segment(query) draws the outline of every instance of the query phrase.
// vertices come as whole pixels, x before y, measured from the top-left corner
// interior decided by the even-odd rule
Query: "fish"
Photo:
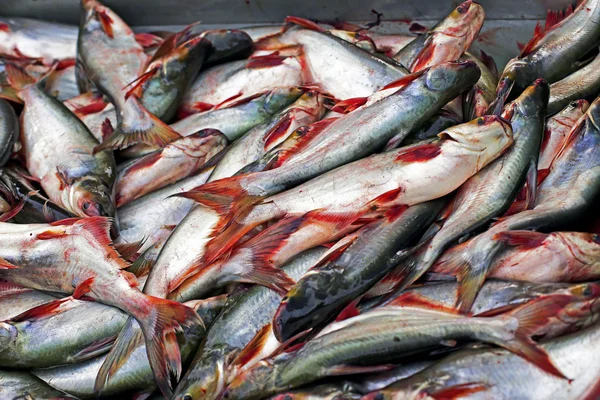
[[[414,40],[415,40],[415,37],[410,35],[392,34],[383,34],[375,32],[369,32],[368,35],[374,43],[376,51],[384,54],[389,57],[392,57]]]
[[[97,141],[100,143],[111,135],[117,123],[117,118],[114,106],[100,95],[92,92],[88,92],[66,100],[62,103],[81,120],[89,130]]]
[[[213,50],[209,57],[205,61],[203,66],[207,67],[232,61],[248,58],[254,50],[254,43],[252,39],[247,33],[242,30],[234,29],[221,29],[217,30],[206,30],[199,35],[211,43]]]
[[[129,266],[110,245],[111,241],[109,236],[110,220],[105,217],[89,217],[82,219],[72,219],[50,225],[46,224],[22,225],[3,223],[0,227],[3,242],[1,255],[3,267],[0,271],[0,277],[30,288],[72,294],[75,299],[87,296],[104,304],[114,306],[135,317],[143,327],[149,357],[159,388],[166,393],[170,393],[170,374],[178,376],[181,370],[179,352],[174,341],[174,332],[184,326],[197,326],[203,323],[192,310],[176,302],[151,297],[144,294],[137,288],[139,283],[134,275],[123,270]],[[29,250],[25,254],[20,249],[25,247]]]
[[[260,41],[270,36],[273,36],[282,32],[283,24],[270,24],[268,25],[256,25],[248,26],[240,28],[240,30],[246,33],[255,43]]]
[[[81,399],[95,399],[93,389],[96,376],[106,356],[99,356],[92,359],[75,364],[41,369],[34,369],[32,373],[53,387],[76,396]],[[135,392],[149,393],[155,389],[154,377],[146,356],[145,344],[141,343],[136,348],[133,355],[112,380],[108,384],[103,391],[103,396],[112,396]],[[191,301],[184,304],[193,309],[208,326],[216,319],[226,302],[226,295],[199,301]],[[181,349],[183,364],[190,360],[200,342],[207,332],[201,329],[197,332],[186,332],[182,337],[178,337]]]
[[[23,146],[27,169],[31,175],[40,180],[40,184],[50,199],[59,206],[80,217],[91,216],[115,216],[113,189],[116,173],[116,166],[112,154],[108,152],[93,153],[97,142],[84,124],[59,101],[48,95],[22,70],[15,66],[7,65],[8,77],[12,85],[19,89],[19,95],[23,100],[25,105],[21,118],[20,140]]]
[[[387,273],[395,264],[389,262],[396,253],[411,244],[427,229],[443,205],[442,199],[411,206],[407,209],[391,209],[383,218],[367,224],[349,238],[344,238],[333,247],[331,251],[300,280],[294,286],[283,299],[273,319],[275,335],[280,342],[284,342],[304,330],[323,325],[341,312],[349,304],[359,298]]]
[[[215,155],[225,148],[228,143],[227,139],[219,130],[205,129],[194,134],[175,140],[160,150],[143,157],[130,164],[118,173],[116,179],[115,198],[116,206],[120,207],[146,194],[178,181],[198,171]]]
[[[173,395],[174,400],[214,399],[220,394],[227,378],[229,364],[234,361],[237,352],[246,346],[260,330],[266,330],[264,327],[270,324],[273,315],[283,295],[263,286],[254,286],[226,305],[224,310],[213,324],[204,342],[198,350],[190,368],[179,383]],[[327,249],[318,247],[304,252],[297,256],[282,268],[292,279],[297,279],[305,273]]]
[[[0,20],[0,54],[18,59],[31,60],[39,60],[48,65],[56,61],[67,60],[74,60],[76,55],[77,39],[78,34],[77,27],[69,25],[27,18],[3,17]]]
[[[0,397],[7,399],[36,399],[59,400],[77,400],[77,398],[71,396],[50,386],[43,381],[33,375],[29,372],[23,371],[13,371],[5,370],[0,372]]]
[[[559,152],[563,147],[570,131],[580,117],[584,115],[590,104],[585,100],[582,99],[571,102],[562,110],[558,113],[547,119],[546,126],[544,133],[544,139],[542,143],[538,163],[538,181],[543,175],[544,179],[548,173],[553,162]]]
[[[279,88],[302,86],[301,66],[297,58],[292,54],[291,56],[284,56],[276,62],[269,59],[265,61],[266,56],[254,56],[246,60],[234,61],[209,68],[200,73],[200,74],[185,93],[178,112],[180,116],[188,115],[213,109],[217,106],[221,108],[240,99],[251,97]]]
[[[512,131],[509,124],[500,118],[486,116],[441,132],[439,140],[402,148],[368,157],[349,163],[284,192],[265,198],[235,216],[218,235],[208,243],[201,262],[210,263],[230,248],[243,235],[260,224],[289,215],[318,210],[322,213],[345,212],[365,215],[385,212],[397,206],[408,206],[445,196],[457,188],[473,175],[503,153],[512,143]],[[196,199],[195,192],[202,187],[181,195]]]
[[[71,65],[59,70],[57,69],[52,72],[45,81],[44,88],[45,91],[59,100],[64,101],[77,96],[80,94],[79,89],[76,82],[75,65]]]
[[[577,232],[554,232],[550,234],[528,231],[511,230],[499,234],[496,240],[500,241],[514,248],[505,252],[495,259],[491,267],[489,276],[500,279],[515,280],[521,280],[533,282],[576,282],[596,280],[600,278],[600,238],[597,234]]]
[[[267,121],[254,127],[232,144],[217,165],[210,179],[215,180],[220,179],[234,175],[247,165],[259,159],[283,141],[298,128],[314,123],[324,116],[325,108],[323,97],[316,91],[307,91],[294,102],[274,115]]]
[[[393,58],[412,72],[417,72],[431,66],[445,62],[458,60],[461,56],[470,46],[482,27],[485,16],[484,8],[471,0],[467,0],[454,9],[450,14],[430,30],[418,37],[400,50]]]
[[[505,350],[491,349],[464,349],[452,354],[428,368],[410,378],[397,382],[384,389],[365,396],[364,400],[380,400],[405,399],[409,396],[431,396],[435,398],[445,398],[443,393],[454,394],[471,398],[484,398],[505,399],[528,398],[534,393],[541,398],[572,399],[596,398],[598,393],[597,377],[600,372],[595,359],[600,341],[600,331],[596,325],[576,333],[549,341],[541,346],[558,368],[567,372],[568,380],[555,377],[529,363],[520,357]]]
[[[473,62],[459,62],[439,65],[396,82],[389,88],[387,96],[335,120],[330,124],[325,126],[317,139],[312,141],[306,148],[288,159],[284,164],[271,170],[243,175],[211,182],[189,192],[189,196],[205,206],[236,213],[258,199],[274,194],[345,164],[366,156],[383,147],[388,140],[403,130],[406,134],[424,122],[446,103],[475,82],[479,76],[479,70]],[[403,110],[395,113],[391,110]]]
[[[45,303],[56,300],[56,297],[36,290],[26,288],[16,284],[2,280],[0,283],[0,321],[4,321],[9,320],[30,309]]]
[[[235,378],[224,391],[223,399],[256,399],[294,388],[327,376],[344,375],[388,369],[384,362],[429,347],[439,345],[441,341],[459,338],[467,338],[497,345],[519,355],[541,370],[560,378],[564,378],[563,372],[556,367],[548,355],[530,338],[532,329],[544,324],[555,313],[567,304],[571,297],[564,295],[532,301],[498,317],[471,317],[414,307],[389,306],[369,311],[359,315],[330,325],[296,351],[282,354],[261,363]]]
[[[493,218],[500,216],[509,206],[526,179],[528,190],[525,208],[531,208],[535,202],[537,183],[537,160],[544,130],[545,112],[549,95],[549,85],[541,78],[532,85],[514,102],[509,105],[503,114],[512,126],[514,141],[513,145],[504,155],[477,174],[460,187],[450,207],[450,212],[441,229],[419,253],[402,261],[394,273],[403,278],[393,293],[397,293],[413,283],[432,266],[447,247],[462,237],[487,224]],[[473,276],[464,272],[459,279],[462,288],[459,298],[460,310],[464,312],[469,310],[475,298],[473,286],[482,285],[481,277]]]
[[[479,116],[485,115],[490,105],[493,101],[495,97],[495,93],[498,82],[498,72],[494,59],[481,50],[478,57],[466,51],[460,59],[470,60],[475,62],[481,71],[481,77],[471,90],[463,98],[463,114],[468,121]],[[550,97],[552,97],[552,88]]]
[[[501,219],[486,231],[462,243],[447,250],[433,266],[439,271],[451,271],[467,279],[470,284],[465,286],[465,296],[470,299],[475,296],[493,261],[507,246],[497,239],[499,233],[514,230],[534,230],[556,228],[580,218],[594,202],[595,197],[600,190],[600,151],[598,145],[600,138],[600,131],[594,122],[600,117],[600,99],[596,99],[590,106],[585,114],[570,131],[567,140],[552,164],[549,174],[537,189],[536,201],[531,208]]]
[[[8,161],[14,150],[14,146],[16,141],[19,136],[20,129],[19,128],[19,121],[13,108],[6,100],[0,98],[0,166],[4,166]]]
[[[519,56],[510,60],[505,67],[499,79],[494,102],[490,105],[489,113],[500,114],[505,102],[511,96],[518,95],[537,78],[544,78],[548,83],[552,84],[564,78],[581,67],[580,61],[600,43],[600,0],[582,0],[574,10],[571,5],[563,12],[549,11],[544,25],[537,24],[532,39],[523,47]]]
[[[77,46],[77,64],[78,73],[86,77],[113,103],[117,111],[117,125],[112,135],[94,148],[96,152],[107,149],[119,149],[130,146],[139,142],[151,145],[162,146],[180,137],[178,133],[144,108],[137,96],[128,94],[129,90],[127,86],[141,75],[148,60],[143,48],[135,39],[133,31],[116,13],[96,0],[82,0],[82,13]]]
[[[345,381],[340,383],[325,383],[302,389],[293,390],[288,392],[281,393],[270,398],[270,400],[338,400],[342,399],[347,400],[359,400],[362,396],[356,390],[352,382]]]
[[[462,119],[455,115],[455,114],[444,109],[441,109],[440,111],[430,118],[418,128],[406,135],[403,131],[388,141],[385,147],[384,151],[399,147],[399,145],[410,145],[425,140],[434,138],[441,132],[451,127],[463,123]]]
[[[191,38],[186,37],[188,32],[184,29],[164,41],[152,58],[142,74],[128,86],[127,96],[135,95],[149,112],[162,121],[168,121],[172,120],[184,96],[185,92],[202,67],[212,50],[211,42],[199,36]]]
[[[571,102],[579,100],[588,100],[592,101],[600,92],[600,73],[598,72],[600,64],[600,55],[598,55],[587,65],[564,78],[552,84],[550,88],[550,98],[548,108],[548,114],[553,115],[567,107]]]
[[[274,114],[295,101],[304,92],[300,89],[295,87],[283,87],[263,92],[229,103],[226,107],[193,114],[186,117],[174,123],[171,127],[185,136],[207,128],[216,129],[222,132],[231,143],[255,126],[268,120]]]

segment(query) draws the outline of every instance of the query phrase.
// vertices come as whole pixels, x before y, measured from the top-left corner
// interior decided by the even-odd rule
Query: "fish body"
[[[498,82],[498,70],[492,57],[488,56],[485,52],[481,51],[480,55],[476,56],[467,52],[463,55],[461,59],[471,60],[475,62],[481,71],[481,76],[479,80],[463,99],[463,112],[465,119],[469,120],[486,114],[489,107],[495,97],[495,93]]]
[[[582,68],[576,71],[564,78],[552,84],[550,88],[550,97],[548,107],[548,115],[553,115],[564,109],[570,103],[581,99],[593,101],[600,91],[600,56],[596,56],[591,62]]]
[[[31,289],[25,288],[19,285],[4,281],[0,281],[0,287],[2,290],[0,293],[0,320],[3,321],[9,320],[24,312],[37,306],[57,299],[56,298],[48,294]]]
[[[242,30],[234,29],[222,29],[218,30],[211,30],[202,32],[200,36],[209,41],[213,49],[213,51],[203,65],[207,67],[214,65],[246,58],[250,56],[254,49],[254,44],[252,39],[247,33]]]
[[[76,80],[75,67],[74,65],[55,71],[45,80],[44,90],[51,95],[57,98],[58,100],[63,101],[70,99],[79,95],[80,93]]]
[[[5,99],[0,99],[0,166],[4,166],[12,154],[15,141],[16,141],[19,136],[19,122],[14,110],[10,104]]]
[[[77,399],[61,391],[54,389],[43,381],[28,372],[20,371],[0,371],[0,396],[5,399],[25,399],[29,398],[34,399],[63,400],[77,400]]]

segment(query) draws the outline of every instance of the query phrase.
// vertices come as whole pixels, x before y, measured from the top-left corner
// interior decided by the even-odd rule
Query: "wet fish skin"
[[[78,96],[80,93],[76,80],[75,65],[63,69],[54,71],[46,80],[44,86],[44,90],[61,101],[65,101],[71,98]]]
[[[439,133],[453,126],[461,124],[463,122],[459,117],[452,113],[443,109],[442,109],[437,113],[431,117],[421,126],[415,130],[410,132],[407,136],[402,132],[398,135],[393,137],[385,146],[385,150],[388,150],[399,147],[399,145],[409,145],[417,143],[421,141],[435,138]]]
[[[477,64],[481,72],[481,77],[471,90],[463,98],[463,116],[468,120],[487,114],[488,109],[495,97],[496,88],[498,83],[498,72],[493,58],[482,51],[478,57],[466,51],[461,59],[465,59],[473,61]]]
[[[204,63],[205,68],[206,67],[249,57],[252,53],[254,49],[254,43],[252,39],[247,33],[242,30],[234,29],[223,29],[219,30],[211,30],[202,32],[200,35],[211,43],[213,49],[212,53]]]
[[[28,372],[20,371],[0,371],[0,397],[7,399],[24,399],[28,398],[35,399],[62,400],[77,400],[76,398],[53,388],[35,376]]]
[[[260,329],[269,324],[282,296],[273,290],[260,286],[256,286],[251,288],[234,301],[226,306],[223,312],[214,323],[203,345],[192,362],[191,367],[181,380],[173,396],[173,400],[182,400],[187,394],[193,399],[205,399],[216,398],[220,393],[227,378],[227,363],[233,361],[232,355],[236,349],[240,350],[245,347]],[[325,252],[325,248],[315,248],[299,255],[282,268],[288,274],[294,279],[299,279],[318,259]],[[228,331],[232,334],[223,334]]]
[[[397,293],[410,285],[431,267],[446,248],[460,238],[487,224],[491,219],[500,215],[509,207],[524,181],[528,171],[537,170],[537,160],[544,130],[545,112],[549,94],[549,85],[541,79],[532,84],[513,104],[507,106],[506,117],[510,119],[514,134],[514,143],[507,152],[471,178],[458,189],[452,208],[452,212],[441,229],[421,252],[402,261],[395,273],[404,277],[393,293]],[[464,285],[459,299],[462,311],[468,312],[475,298],[475,293],[466,285],[475,285],[474,280],[482,278],[468,275],[463,272],[460,277]],[[529,202],[534,203],[533,197]]]
[[[443,205],[443,200],[435,200],[410,207],[398,216],[394,215],[369,224],[354,234],[356,238],[339,257],[316,266],[293,287],[283,299],[274,317],[273,324],[276,337],[282,342],[307,329],[324,324],[340,312],[349,303],[363,294],[386,274],[394,265],[390,265],[389,260],[397,251],[402,249],[418,238],[431,223]]]
[[[470,394],[468,398],[479,399],[489,398],[504,399],[529,398],[533,392],[541,398],[550,397],[562,400],[584,398],[595,395],[597,376],[600,372],[596,362],[600,339],[600,331],[596,325],[579,332],[544,343],[542,346],[559,368],[568,371],[569,380],[557,378],[550,375],[505,350],[491,349],[465,349],[451,355],[414,376],[391,385],[364,398],[366,400],[379,399],[383,400],[404,399],[406,395],[433,394],[446,388],[453,388],[463,384],[480,384],[482,391]]]
[[[592,101],[600,92],[600,55],[597,55],[589,64],[558,81],[552,84],[550,88],[550,97],[548,107],[548,115],[553,115],[567,107],[570,102],[582,99]]]
[[[15,142],[19,135],[19,122],[14,110],[10,104],[5,99],[0,99],[0,166],[4,166],[13,152],[13,147]]]
[[[105,356],[100,356],[93,359],[70,365],[34,370],[33,374],[54,387],[77,396],[82,399],[96,399],[93,389],[96,376]],[[103,390],[103,396],[113,396],[136,391],[147,391],[155,386],[154,378],[146,354],[144,343],[139,343],[133,352],[132,356]],[[185,304],[195,310],[205,323],[210,326],[226,303],[226,296],[222,295],[202,301],[192,301]],[[189,362],[206,332],[201,328],[197,333],[190,329],[177,337],[181,348],[183,364]]]
[[[0,321],[6,321],[28,310],[37,306],[57,299],[55,297],[50,295],[36,290],[25,288],[10,282],[0,281],[0,288],[5,289],[6,286],[11,285],[22,289],[11,291],[4,291],[0,292]]]

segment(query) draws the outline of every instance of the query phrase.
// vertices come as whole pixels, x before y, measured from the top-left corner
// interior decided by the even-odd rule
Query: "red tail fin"
[[[549,234],[540,233],[532,231],[527,231],[511,231],[501,232],[494,235],[493,239],[504,243],[511,246],[521,246],[527,248],[532,248],[540,246],[549,235]]]

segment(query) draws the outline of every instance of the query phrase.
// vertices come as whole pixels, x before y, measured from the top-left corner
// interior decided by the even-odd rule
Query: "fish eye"
[[[85,212],[86,211],[90,208],[91,204],[91,202],[89,201],[85,201],[82,206],[82,208]]]
[[[587,285],[586,285],[582,292],[583,297],[584,296],[588,296],[592,295],[592,290],[591,286]]]
[[[192,396],[189,394],[185,394],[182,399],[183,400],[193,400]]]

